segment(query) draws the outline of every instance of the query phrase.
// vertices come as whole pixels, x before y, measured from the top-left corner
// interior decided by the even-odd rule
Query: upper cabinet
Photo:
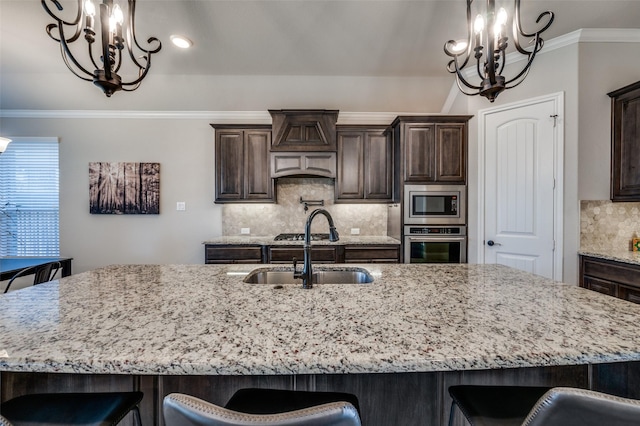
[[[270,176],[270,165],[269,158],[271,143],[271,126],[249,126],[221,125],[211,124],[215,129],[215,160],[216,168],[215,203],[236,202],[275,202],[274,183]]]
[[[392,180],[394,170],[393,163],[393,155],[391,135],[385,132],[386,126],[338,126],[337,133],[337,172],[335,193],[337,202],[386,202],[393,201]]]
[[[273,127],[273,144],[270,151],[336,151],[336,124],[339,111],[335,110],[268,110],[272,117]]]
[[[611,98],[612,128],[611,190],[611,201],[640,201],[640,81],[630,85],[608,94]]]
[[[409,183],[429,183],[466,184],[466,178],[468,123],[470,116],[399,116],[392,124],[394,139],[398,145],[401,153],[402,181]]]

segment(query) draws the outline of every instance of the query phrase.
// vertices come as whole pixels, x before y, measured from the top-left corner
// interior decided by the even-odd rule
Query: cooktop
[[[276,241],[304,241],[304,233],[283,233],[278,235],[273,239]],[[325,240],[329,240],[329,233],[311,233],[311,241]]]

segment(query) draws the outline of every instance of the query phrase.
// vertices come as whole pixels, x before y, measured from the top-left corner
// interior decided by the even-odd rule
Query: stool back
[[[248,414],[227,409],[189,395],[173,393],[166,396],[163,403],[163,413],[166,426],[241,426],[245,425],[264,426],[361,426],[360,418],[356,409],[353,405],[347,402],[338,402],[323,404],[308,408],[277,414]]]

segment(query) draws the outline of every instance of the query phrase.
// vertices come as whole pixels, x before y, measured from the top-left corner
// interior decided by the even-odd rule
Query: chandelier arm
[[[88,54],[93,66],[94,66],[95,69],[99,69],[100,68],[94,58],[93,51],[93,42],[88,42]]]
[[[514,0],[514,25],[517,30],[517,33],[524,37],[530,38],[535,35],[539,35],[545,31],[550,27],[553,22],[555,17],[554,13],[548,10],[540,14],[536,20],[536,23],[540,23],[540,22],[545,16],[549,17],[547,23],[540,29],[532,33],[525,33],[522,29],[521,21],[520,16],[520,0]]]
[[[159,39],[155,37],[149,37],[146,42],[149,44],[155,42],[159,43],[155,49],[143,49],[138,42],[135,34],[135,0],[128,0],[129,7],[128,16],[129,25],[127,27],[127,40],[129,48],[129,55],[133,62],[140,68],[145,68],[149,66],[150,59],[151,55],[160,51],[162,45]],[[140,50],[149,56],[142,56],[146,61],[146,65],[142,65],[134,55],[133,52],[133,44]]]
[[[66,21],[60,18],[53,12],[50,9],[47,5],[45,0],[41,0],[41,4],[47,13],[55,20],[63,23],[63,24],[71,26],[76,25],[80,22],[82,15],[82,0],[77,0],[78,8],[75,19],[72,21]],[[49,0],[55,4],[58,11],[62,11],[63,9],[62,5],[56,0]]]
[[[84,76],[78,73],[74,67],[72,67],[68,57],[67,56],[62,46],[62,44],[60,48],[61,50],[61,54],[64,63],[67,67],[74,75],[83,80],[88,81],[92,81],[92,78]],[[86,70],[80,66],[80,70],[86,74],[92,77],[92,73],[90,73]]]
[[[530,52],[528,56],[528,61],[527,63],[521,71],[515,76],[509,80],[505,82],[505,85],[513,82],[521,78],[522,76],[524,80],[524,78],[528,73],[537,52],[537,50],[533,50],[535,51]],[[518,85],[523,81],[521,80],[520,82],[510,87],[514,87]]]
[[[462,91],[460,84],[461,83],[465,85],[467,87],[474,90],[480,90],[482,86],[477,86],[473,85],[467,81],[464,77],[461,72],[462,68],[459,68],[456,63],[455,73],[456,75],[456,81],[461,91]]]
[[[146,67],[139,67],[139,76],[137,79],[127,83],[121,83],[124,85],[131,85],[140,84],[140,83],[146,76],[151,66],[151,56],[147,57],[145,56],[146,63]]]
[[[476,96],[480,94],[479,89],[480,91],[480,87],[477,87],[469,85],[464,79],[460,80],[458,79],[460,78],[456,78],[456,83],[458,88],[464,95],[471,96]],[[475,92],[468,92],[461,86],[461,82],[466,86],[475,90],[478,90]]]
[[[60,21],[58,25],[58,30],[61,37],[59,41],[62,56],[65,63],[70,70],[79,77],[82,78],[69,64],[69,58],[77,69],[81,71],[87,75],[92,76],[93,74],[80,64],[75,58],[71,52],[69,48],[68,43],[64,35],[64,30],[63,23]]]
[[[503,72],[506,64],[506,49],[502,49],[501,48],[500,53],[501,58],[499,62],[500,64],[500,69],[498,70],[498,74],[501,75],[502,75]]]
[[[512,83],[517,78],[514,78],[505,83],[505,89],[510,89],[518,86],[522,83],[523,83],[528,74],[530,70],[530,66],[529,66],[519,74],[522,77],[516,83],[510,86],[507,86],[507,84]]]

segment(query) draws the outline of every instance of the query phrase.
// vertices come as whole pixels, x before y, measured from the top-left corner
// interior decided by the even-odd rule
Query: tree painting
[[[89,166],[90,194],[90,214],[159,214],[159,177],[160,163],[143,163],[121,162],[110,163],[104,162],[90,162]]]

